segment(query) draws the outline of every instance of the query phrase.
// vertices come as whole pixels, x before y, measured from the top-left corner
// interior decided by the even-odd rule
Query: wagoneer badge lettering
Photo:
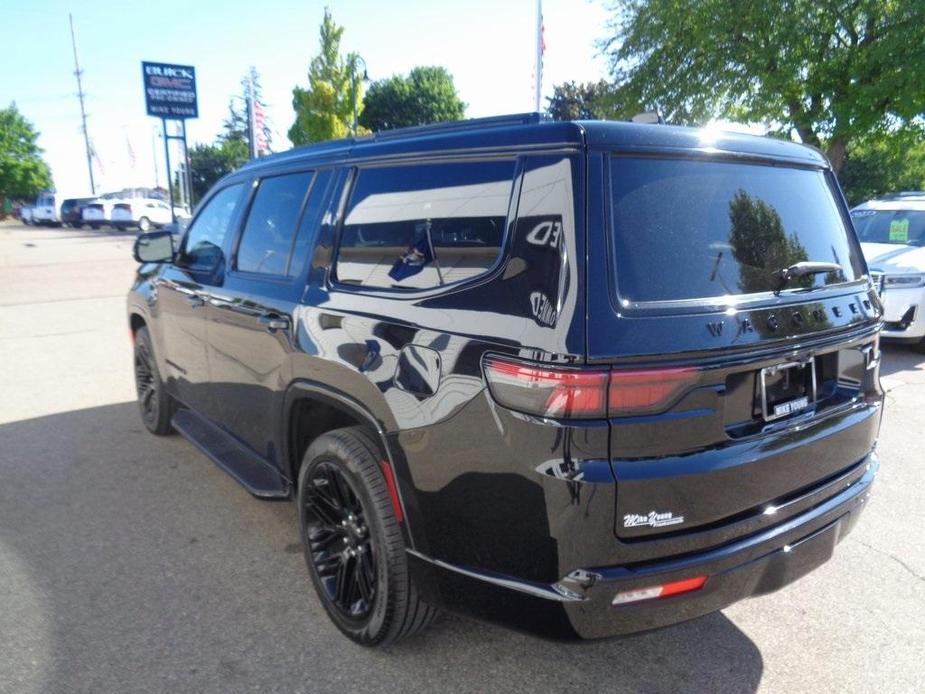
[[[787,319],[795,329],[803,329],[813,322],[817,325],[826,323],[827,319],[826,311],[821,308],[813,308],[807,315],[802,308],[796,308],[782,317],[777,313],[771,312],[764,316],[764,322],[770,332],[776,332]],[[737,327],[735,337],[737,338],[746,333],[754,332],[754,326],[753,319],[749,317],[736,317]],[[718,338],[723,336],[724,328],[724,320],[707,321],[706,328],[711,337]],[[854,301],[846,305],[854,315],[860,313],[860,305]],[[830,308],[834,316],[841,318],[844,312],[842,307],[834,306]],[[869,311],[871,307],[869,300],[863,300],[862,305]]]
[[[684,516],[674,516],[672,512],[662,512],[650,511],[647,515],[637,514],[628,514],[624,515],[624,527],[630,527],[647,526],[655,528],[680,524],[684,522]]]

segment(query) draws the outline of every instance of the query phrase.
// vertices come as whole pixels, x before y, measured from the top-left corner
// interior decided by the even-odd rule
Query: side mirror
[[[134,243],[133,254],[136,261],[140,263],[165,263],[173,260],[175,253],[173,238],[171,231],[156,231],[139,235]]]

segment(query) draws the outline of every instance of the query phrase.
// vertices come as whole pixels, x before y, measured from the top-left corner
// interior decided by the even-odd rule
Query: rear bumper
[[[844,490],[815,507],[776,526],[718,548],[683,557],[637,565],[588,568],[574,572],[553,585],[534,583],[435,561],[409,551],[409,563],[428,600],[452,610],[552,638],[597,638],[627,634],[674,624],[724,608],[744,598],[765,594],[779,589],[812,571],[831,557],[836,544],[852,530],[869,495],[879,464],[874,453],[867,458],[864,476]],[[707,575],[707,584],[693,593],[615,606],[611,602],[617,593]]]

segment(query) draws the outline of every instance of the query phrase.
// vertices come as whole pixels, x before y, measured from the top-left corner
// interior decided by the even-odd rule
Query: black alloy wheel
[[[357,426],[334,430],[320,436],[307,448],[298,477],[298,503],[300,526],[308,570],[323,607],[336,626],[349,638],[364,646],[386,645],[411,635],[426,627],[436,616],[436,610],[423,600],[409,571],[405,542],[395,506],[398,502],[386,480],[385,457],[375,434],[366,428]]]
[[[305,492],[305,522],[311,560],[331,603],[348,620],[362,620],[369,616],[375,596],[377,577],[375,552],[365,520],[366,515],[358,496],[348,479],[333,462],[323,461],[314,467]]]
[[[170,419],[173,413],[172,400],[165,391],[157,367],[149,334],[147,328],[141,327],[135,332],[134,361],[135,382],[139,408],[143,423],[150,432],[159,435],[168,434],[171,430]]]

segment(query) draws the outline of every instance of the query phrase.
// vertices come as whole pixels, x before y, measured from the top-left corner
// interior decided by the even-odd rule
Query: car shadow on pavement
[[[567,644],[550,642],[446,614],[426,632],[385,650],[368,650],[350,643],[335,630],[315,597],[307,577],[292,504],[257,501],[178,436],[152,437],[141,426],[134,403],[120,403],[0,425],[0,666],[0,691],[30,692],[173,691],[442,691],[695,691],[754,692],[762,679],[763,659],[754,642],[720,613],[669,628],[621,639]]]
[[[889,376],[902,371],[925,370],[925,353],[918,351],[913,347],[887,343],[881,343],[882,351],[882,357],[880,370],[881,376]]]

